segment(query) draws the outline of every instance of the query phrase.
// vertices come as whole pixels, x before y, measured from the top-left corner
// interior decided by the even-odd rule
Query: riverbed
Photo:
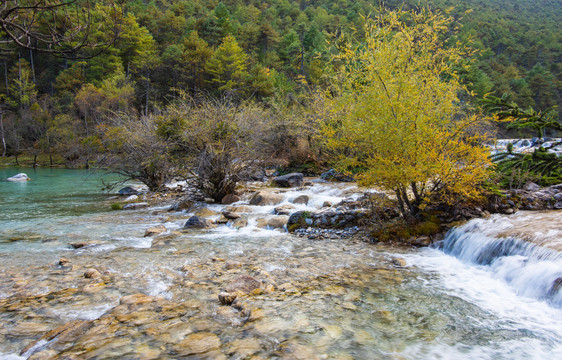
[[[0,257],[2,273],[0,279],[0,359],[81,359],[104,358],[159,359],[191,358],[228,359],[538,359],[562,357],[562,316],[560,289],[552,286],[562,275],[562,262],[558,250],[538,241],[523,250],[517,239],[526,230],[504,225],[508,218],[496,217],[471,223],[448,236],[440,246],[419,250],[386,245],[374,245],[353,238],[313,240],[292,236],[283,229],[259,228],[259,220],[271,217],[275,206],[249,206],[247,197],[232,206],[245,207],[246,226],[228,223],[206,230],[182,230],[184,223],[194,212],[167,211],[168,206],[156,205],[133,211],[111,211],[114,195],[102,192],[99,174],[63,169],[1,169],[0,179],[25,171],[33,180],[22,183],[0,182]],[[282,195],[284,204],[293,206],[293,210],[313,210],[328,202],[335,204],[360,193],[353,184],[315,183],[301,190],[270,189]],[[249,277],[260,282],[260,289],[239,298],[234,306],[221,305],[216,296],[234,282]],[[485,261],[475,253],[497,240],[512,251],[497,252]],[[210,219],[218,219],[224,205],[205,205]],[[546,228],[559,220],[556,216],[535,217]],[[145,237],[145,230],[163,224],[165,232]],[[293,204],[294,199],[305,193],[310,199],[308,204]],[[520,222],[529,222],[533,214],[519,213]],[[99,274],[88,278],[83,275],[93,268]],[[499,223],[504,224],[501,231],[488,231]],[[559,235],[550,232],[553,241],[560,241]],[[541,289],[529,290],[537,282]]]

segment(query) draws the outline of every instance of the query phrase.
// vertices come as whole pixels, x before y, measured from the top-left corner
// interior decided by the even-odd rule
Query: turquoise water
[[[70,232],[68,221],[81,223],[93,214],[104,213],[110,211],[107,201],[110,195],[103,190],[102,178],[106,181],[116,180],[116,176],[109,176],[101,172],[81,170],[59,169],[6,168],[0,170],[0,252],[16,250],[29,245],[12,244],[16,242],[28,242],[39,241],[45,243],[58,238],[62,234]],[[30,181],[10,182],[4,180],[9,177],[22,172],[27,174],[31,179]]]
[[[10,220],[18,222],[34,219],[52,218],[62,216],[74,216],[92,212],[104,211],[99,201],[107,197],[102,188],[102,173],[93,171],[58,169],[6,168],[8,169],[0,169],[0,195],[0,222],[4,228]],[[18,173],[26,173],[32,180],[28,181],[10,182],[4,180]],[[104,177],[109,180],[108,176]]]

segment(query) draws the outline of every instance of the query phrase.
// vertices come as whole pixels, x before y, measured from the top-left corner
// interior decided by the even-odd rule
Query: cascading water
[[[495,225],[493,221],[478,219],[450,231],[443,241],[439,242],[435,246],[447,254],[454,256],[465,262],[489,266],[490,270],[495,277],[501,279],[513,287],[518,295],[544,300],[558,308],[562,307],[562,254],[558,251],[521,239],[512,236],[508,237],[498,238],[487,235],[483,227]]]
[[[562,248],[558,227],[556,214],[532,213],[474,221],[450,234],[440,249],[413,250],[366,243],[352,239],[326,238],[321,241],[295,237],[281,229],[258,226],[259,221],[273,219],[276,206],[283,206],[290,211],[317,211],[328,203],[336,205],[345,198],[356,198],[360,192],[351,184],[314,183],[302,189],[274,189],[255,183],[255,190],[273,192],[281,197],[279,205],[250,205],[248,197],[233,205],[248,223],[239,227],[226,223],[207,230],[184,230],[183,225],[195,212],[169,212],[163,206],[131,211],[109,211],[112,200],[81,179],[80,173],[53,170],[45,174],[38,170],[27,184],[1,183],[0,244],[0,359],[55,358],[176,358],[184,356],[202,358],[260,358],[448,359],[532,359],[559,358],[562,353],[562,314],[557,293],[548,294],[548,284],[535,279],[555,279],[560,261],[557,250]],[[244,310],[219,304],[217,294],[240,275],[255,277],[259,282],[275,285],[272,291],[243,298]],[[227,206],[199,204],[209,210],[205,218],[218,219]],[[532,244],[516,239],[521,230],[509,222],[516,219],[531,235]],[[145,230],[158,224],[166,227],[165,233],[144,237]],[[96,268],[104,277],[86,278],[86,270]],[[294,203],[301,194],[310,197],[307,204]],[[193,355],[190,350],[209,347],[209,352]],[[396,265],[396,256],[407,259],[407,266]],[[70,266],[58,266],[61,256],[70,260]],[[532,285],[537,285],[542,294],[531,293]],[[528,227],[528,223],[540,223],[539,228]],[[75,242],[85,243],[75,250]]]

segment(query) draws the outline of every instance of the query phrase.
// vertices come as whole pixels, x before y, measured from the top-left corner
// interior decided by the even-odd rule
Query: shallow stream
[[[526,229],[515,231],[517,223],[530,221],[531,213],[502,217],[474,221],[452,232],[438,247],[419,250],[370,244],[351,239],[312,240],[295,237],[282,230],[258,228],[259,219],[272,217],[273,206],[249,206],[246,198],[233,206],[243,206],[248,224],[239,228],[225,224],[209,230],[181,230],[191,213],[169,212],[163,206],[133,211],[110,211],[111,195],[102,193],[99,175],[76,170],[26,170],[32,180],[24,183],[0,182],[0,359],[90,359],[94,358],[149,359],[201,358],[218,359],[541,359],[562,357],[562,308],[556,280],[562,278],[562,261],[558,250],[538,241],[526,249],[510,240],[524,235]],[[353,185],[316,183],[301,190],[267,189],[281,193],[284,204],[293,206],[293,210],[316,210],[328,201],[334,204],[357,193]],[[249,276],[261,282],[263,290],[239,298],[236,307],[221,305],[216,295],[242,276]],[[511,237],[500,241],[506,250],[484,259],[475,254],[504,235],[487,231],[501,223]],[[144,238],[145,230],[156,225],[165,225],[165,233]],[[556,229],[557,216],[536,216],[537,221]],[[210,205],[208,218],[217,219],[223,205]],[[311,197],[307,205],[291,203],[302,193]],[[1,169],[0,180],[17,173],[23,169]],[[83,277],[88,269],[96,269],[101,276]],[[548,236],[559,242],[560,234],[551,231]],[[60,257],[70,261],[59,266]]]

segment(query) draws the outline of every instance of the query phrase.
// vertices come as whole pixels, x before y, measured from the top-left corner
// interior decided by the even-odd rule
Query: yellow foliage
[[[455,201],[451,194],[471,198],[479,195],[475,185],[485,179],[489,165],[488,152],[482,145],[483,136],[470,131],[482,120],[475,115],[465,115],[459,94],[464,90],[454,69],[455,63],[471,54],[459,45],[445,47],[442,42],[444,34],[448,30],[451,19],[446,15],[425,10],[417,12],[400,10],[387,13],[365,24],[365,43],[356,46],[346,42],[332,60],[333,70],[330,89],[321,95],[317,104],[320,120],[321,140],[342,169],[358,171],[360,185],[377,186],[394,191],[407,212],[414,215],[432,195],[448,194],[448,201]]]

